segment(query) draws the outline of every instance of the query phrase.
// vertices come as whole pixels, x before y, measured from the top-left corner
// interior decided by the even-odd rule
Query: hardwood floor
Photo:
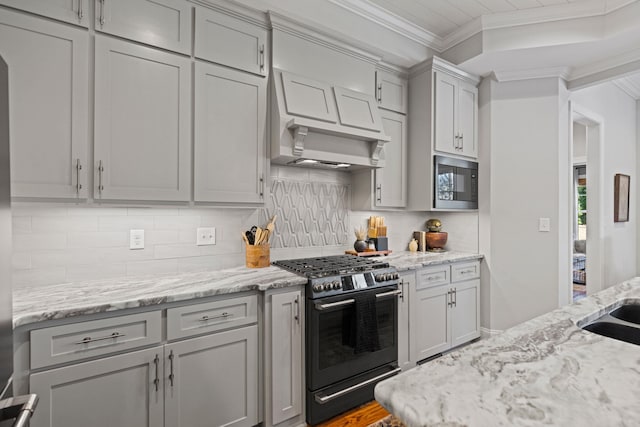
[[[376,402],[373,401],[343,414],[330,420],[320,424],[315,427],[365,427],[389,415],[389,413]]]

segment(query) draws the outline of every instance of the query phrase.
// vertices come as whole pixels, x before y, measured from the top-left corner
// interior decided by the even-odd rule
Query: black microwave
[[[434,208],[445,209],[478,209],[478,163],[459,159],[436,155],[434,159]]]

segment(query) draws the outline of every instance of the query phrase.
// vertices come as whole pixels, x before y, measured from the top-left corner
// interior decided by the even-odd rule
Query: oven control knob
[[[338,289],[342,288],[342,284],[341,281],[336,280],[332,282],[332,285],[333,289]]]
[[[332,289],[332,282],[324,282],[324,289],[327,290],[327,291]]]
[[[385,281],[392,280],[392,275],[391,273],[387,273],[383,276],[385,277]]]
[[[393,273],[393,278],[394,280],[398,280],[400,276],[399,277],[399,273],[395,272],[397,273]]]
[[[375,274],[375,279],[377,282],[384,281],[384,275],[382,274],[377,274],[376,276]]]
[[[321,283],[315,283],[312,288],[314,292],[320,292],[324,290],[325,288],[323,284]]]

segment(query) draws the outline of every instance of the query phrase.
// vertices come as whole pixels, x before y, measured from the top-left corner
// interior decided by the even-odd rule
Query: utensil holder
[[[270,246],[267,242],[267,244],[255,245],[246,245],[246,268],[262,268],[270,266]]]

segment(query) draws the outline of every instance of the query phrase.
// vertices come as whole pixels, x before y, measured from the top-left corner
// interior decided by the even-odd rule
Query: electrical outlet
[[[144,249],[144,229],[133,229],[131,230],[130,231],[130,249],[134,250],[135,249]]]
[[[216,235],[214,227],[202,227],[197,229],[197,246],[212,245],[216,245]]]

